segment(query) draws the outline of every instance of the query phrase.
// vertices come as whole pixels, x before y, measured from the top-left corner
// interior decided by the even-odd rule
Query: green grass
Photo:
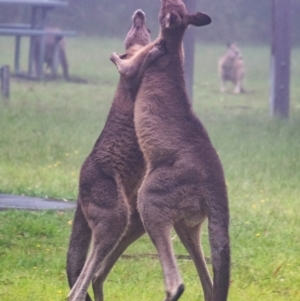
[[[273,300],[284,301],[300,299],[300,265],[298,231],[300,224],[298,216],[300,169],[300,88],[298,83],[300,78],[300,49],[293,50],[291,94],[291,115],[288,121],[272,119],[269,113],[269,48],[262,46],[241,46],[247,69],[246,87],[248,93],[237,96],[230,93],[220,94],[216,68],[217,58],[224,52],[224,47],[216,45],[198,45],[197,51],[194,108],[207,128],[224,166],[229,194],[231,214],[232,278],[229,300],[236,301],[255,300],[266,301]],[[75,200],[77,196],[78,176],[81,164],[90,151],[104,124],[118,78],[118,73],[108,58],[112,51],[122,52],[122,41],[81,37],[67,40],[71,74],[88,80],[89,84],[78,84],[55,81],[42,83],[11,79],[11,97],[9,107],[0,102],[0,192],[62,199]],[[68,289],[65,273],[65,259],[73,212],[0,211],[0,299],[4,301],[21,300],[58,301],[66,299]],[[156,259],[143,258],[138,260],[120,259],[105,285],[106,300],[140,300],[163,299],[164,290],[160,267]],[[202,293],[194,267],[190,261],[178,260],[187,290],[180,300],[203,300]],[[0,61],[0,65],[8,63],[12,66],[13,57],[12,53],[13,43],[11,38],[1,38]],[[155,252],[146,235],[126,251],[131,254]],[[174,241],[176,253],[181,254],[186,252],[176,237]],[[208,256],[207,232],[204,227],[203,234],[204,248]],[[23,61],[24,69],[26,58],[24,54]]]

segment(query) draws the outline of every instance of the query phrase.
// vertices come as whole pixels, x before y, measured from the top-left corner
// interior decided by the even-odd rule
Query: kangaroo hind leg
[[[174,226],[176,232],[178,236],[190,255],[193,261],[197,271],[203,288],[204,296],[205,301],[212,301],[212,290],[213,284],[206,265],[204,256],[200,242],[200,237],[201,223],[193,227],[190,227],[186,225],[185,221],[176,222]]]
[[[160,261],[163,271],[166,290],[166,297],[164,301],[177,301],[184,291],[184,287],[183,282],[179,273],[171,241],[171,232],[172,226],[169,224],[161,224],[158,222],[157,224],[150,227],[145,227],[149,235],[157,250]]]
[[[67,256],[67,262],[66,266],[68,281],[71,289],[74,285],[81,272],[86,260],[91,239],[91,230],[89,227],[81,208],[80,200],[79,198],[74,218],[73,223],[69,246]],[[87,295],[85,301],[92,301],[89,295]]]
[[[242,85],[240,81],[238,81],[235,85],[234,90],[234,94],[241,94],[242,92]]]
[[[115,247],[121,238],[127,226],[128,220],[128,209],[120,193],[119,192],[117,198],[114,200],[111,199],[106,202],[104,201],[105,204],[110,203],[116,204],[114,208],[102,208],[96,203],[91,202],[85,209],[86,209],[85,215],[89,223],[89,225],[92,230],[92,244],[91,253],[85,264],[79,277],[69,294],[68,299],[70,301],[84,301],[87,293],[88,287],[100,266],[109,254]]]
[[[171,240],[172,221],[170,216],[157,204],[162,204],[163,200],[156,199],[153,203],[153,196],[150,194],[144,193],[140,189],[139,193],[138,206],[144,226],[154,245],[157,250],[164,277],[166,296],[165,301],[175,301],[179,299],[184,290],[184,286],[177,265]]]
[[[93,289],[95,297],[95,301],[103,301],[103,286],[104,282],[111,270],[114,265],[122,254],[127,248],[130,245],[139,238],[145,233],[144,227],[141,221],[139,214],[135,211],[130,217],[129,224],[126,232],[121,239],[115,248],[108,256],[100,267],[93,281]]]

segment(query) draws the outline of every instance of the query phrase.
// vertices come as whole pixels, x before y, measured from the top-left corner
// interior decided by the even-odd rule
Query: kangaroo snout
[[[143,10],[139,9],[135,11],[132,18],[133,20],[134,26],[139,27],[143,26],[146,18],[145,12],[144,14]]]

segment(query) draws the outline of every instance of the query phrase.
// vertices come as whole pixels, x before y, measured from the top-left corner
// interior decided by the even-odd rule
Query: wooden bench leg
[[[30,37],[29,61],[28,64],[28,73],[29,77],[33,78],[35,77],[39,80],[43,80],[44,75],[43,71],[43,67],[45,52],[45,35],[42,35],[38,36]],[[37,49],[34,49],[37,47],[35,39],[36,39],[39,38],[40,40],[38,51],[38,57],[34,57],[37,55],[36,52]]]
[[[61,36],[56,36],[55,39],[55,44],[53,58],[51,69],[51,75],[54,77],[52,78],[56,78],[57,74],[57,71],[59,63],[59,44],[62,38]]]
[[[17,35],[19,36],[16,36],[15,48],[15,52],[14,65],[15,70],[14,70],[17,75],[20,71],[20,52],[21,40],[21,36]]]
[[[43,69],[45,53],[45,35],[41,35],[40,38],[40,52],[37,74],[37,76],[39,80],[43,80],[44,74]]]
[[[1,83],[1,94],[6,101],[7,103],[9,98],[10,94],[10,75],[9,66],[7,65],[0,67]]]
[[[33,71],[34,65],[34,37],[30,37],[29,55],[28,66],[28,76],[30,77],[34,77],[34,69]]]

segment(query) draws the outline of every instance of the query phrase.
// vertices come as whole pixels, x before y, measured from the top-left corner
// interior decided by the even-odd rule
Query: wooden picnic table
[[[4,23],[0,23],[0,35],[15,36],[14,70],[16,75],[25,76],[20,71],[20,59],[21,37],[30,37],[30,43],[28,61],[28,69],[25,75],[26,78],[35,78],[33,73],[34,51],[34,37],[39,36],[41,40],[40,49],[39,63],[37,67],[37,79],[43,79],[43,62],[45,50],[45,39],[46,35],[54,35],[57,39],[57,47],[60,40],[63,36],[72,36],[77,35],[75,31],[50,30],[46,28],[46,21],[48,12],[57,7],[68,7],[68,1],[48,0],[0,0],[0,5],[18,5],[26,6],[31,8],[31,16],[29,22],[24,24]]]

